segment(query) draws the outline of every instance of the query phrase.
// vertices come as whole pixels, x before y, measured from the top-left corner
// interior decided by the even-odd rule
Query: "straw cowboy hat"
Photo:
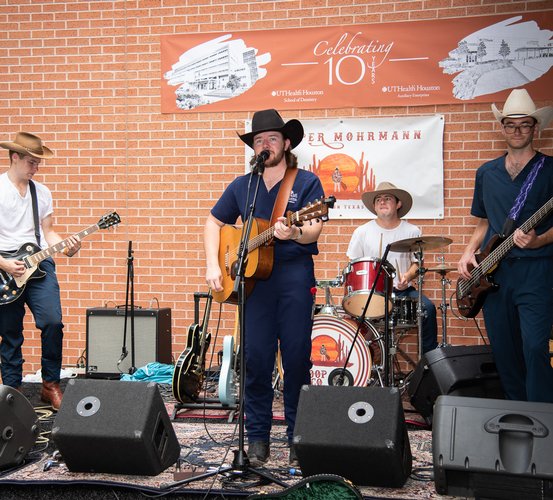
[[[284,137],[290,139],[290,149],[294,148],[303,140],[304,130],[302,125],[298,120],[293,119],[285,123],[279,113],[274,109],[270,109],[259,111],[254,113],[252,121],[252,131],[242,135],[238,134],[241,140],[253,149],[253,137],[259,133],[270,131],[277,131],[282,133]]]
[[[54,153],[48,148],[42,144],[42,140],[37,136],[26,132],[18,132],[14,141],[12,142],[1,142],[0,147],[13,151],[38,158],[48,158],[52,157]]]
[[[491,108],[497,120],[501,122],[506,118],[515,118],[532,117],[537,121],[539,130],[545,129],[553,117],[553,107],[549,106],[537,109],[526,89],[514,89],[506,100],[501,113],[493,103]]]
[[[372,213],[376,215],[374,204],[376,197],[383,194],[389,194],[395,196],[402,204],[398,211],[398,217],[400,218],[404,216],[408,213],[412,206],[413,201],[411,195],[406,191],[398,188],[393,184],[389,182],[380,182],[375,191],[363,193],[362,200],[365,205]]]

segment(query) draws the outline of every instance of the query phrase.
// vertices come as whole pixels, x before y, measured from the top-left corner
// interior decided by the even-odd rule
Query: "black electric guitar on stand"
[[[31,279],[40,279],[46,274],[40,269],[39,265],[42,261],[67,247],[69,238],[67,238],[48,248],[42,249],[35,243],[30,242],[24,244],[17,250],[13,252],[0,252],[0,255],[6,259],[19,260],[23,261],[26,269],[24,274],[19,277],[15,277],[0,269],[0,305],[4,305],[14,301],[23,293],[27,282]],[[105,215],[95,224],[74,235],[77,239],[81,240],[99,229],[106,229],[120,223],[120,217],[116,212],[112,212]]]
[[[185,349],[178,358],[174,371],[172,381],[172,391],[175,399],[181,403],[188,403],[197,401],[205,376],[205,358],[211,339],[211,334],[207,331],[212,299],[211,291],[207,294],[203,320],[201,325],[194,323],[189,327],[187,345]]]

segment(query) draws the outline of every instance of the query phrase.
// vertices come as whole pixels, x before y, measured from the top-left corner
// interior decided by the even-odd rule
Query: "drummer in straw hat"
[[[355,229],[352,235],[347,252],[348,258],[352,260],[361,259],[380,259],[387,245],[405,239],[420,237],[422,233],[418,227],[402,219],[411,209],[413,202],[411,195],[406,191],[385,180],[379,184],[375,191],[367,192],[362,195],[362,200],[369,211],[376,215],[376,219],[370,221]],[[395,269],[395,276],[393,280],[393,290],[396,297],[409,297],[415,300],[419,294],[413,285],[413,281],[417,274],[418,266],[409,252],[397,252],[389,251],[387,260]],[[429,298],[423,295],[422,349],[424,353],[437,347],[437,331],[436,308]]]

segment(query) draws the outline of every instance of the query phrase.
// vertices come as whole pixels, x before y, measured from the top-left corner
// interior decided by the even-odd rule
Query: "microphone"
[[[255,163],[253,168],[254,172],[261,174],[264,170],[264,165],[265,161],[269,158],[270,154],[270,150],[263,150],[257,157],[255,160]]]

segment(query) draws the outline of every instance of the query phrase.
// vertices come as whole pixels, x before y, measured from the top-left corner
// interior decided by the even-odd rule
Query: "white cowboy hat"
[[[537,109],[535,104],[528,93],[526,89],[513,89],[506,101],[501,113],[494,104],[490,106],[497,120],[501,122],[506,118],[515,118],[532,117],[537,121],[539,130],[545,129],[553,117],[553,107],[549,106]]]
[[[29,155],[38,158],[48,158],[52,157],[54,153],[42,143],[40,137],[34,135],[26,132],[18,132],[14,141],[15,142],[1,142],[0,147],[26,155]]]
[[[363,193],[362,196],[362,200],[365,205],[372,213],[376,215],[374,203],[376,197],[382,194],[389,194],[395,196],[402,204],[398,211],[398,217],[400,218],[407,214],[411,208],[413,201],[411,195],[406,191],[398,188],[393,184],[386,181],[379,183],[375,191]]]

